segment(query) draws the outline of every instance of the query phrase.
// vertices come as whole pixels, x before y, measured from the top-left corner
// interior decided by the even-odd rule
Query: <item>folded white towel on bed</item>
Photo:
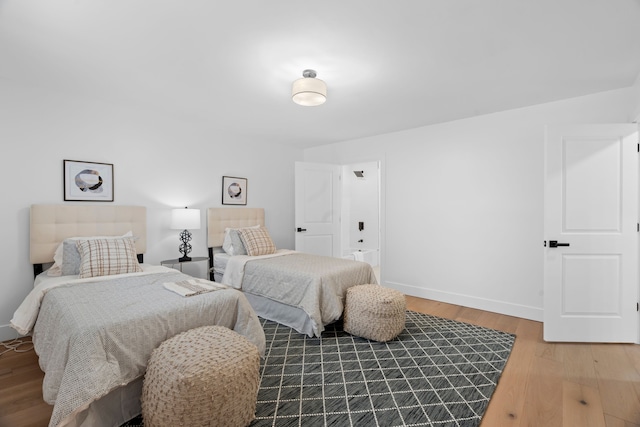
[[[228,289],[228,286],[203,279],[194,278],[192,279],[176,282],[169,282],[162,284],[165,288],[184,297],[192,296],[223,289]]]

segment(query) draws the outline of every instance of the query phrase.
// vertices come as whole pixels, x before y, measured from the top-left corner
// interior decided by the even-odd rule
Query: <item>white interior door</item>
[[[548,127],[546,136],[545,207],[544,340],[551,341],[596,342],[638,342],[638,336],[638,205],[638,127],[631,124],[613,125],[573,125]]]
[[[295,247],[297,251],[319,255],[334,256],[340,256],[340,191],[341,167],[337,165],[300,162],[295,163],[295,218],[296,230]]]

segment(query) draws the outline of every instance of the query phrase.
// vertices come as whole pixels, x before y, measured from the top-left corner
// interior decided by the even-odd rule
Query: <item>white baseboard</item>
[[[386,281],[384,285],[400,291],[407,295],[473,308],[526,319],[543,322],[543,309],[535,307],[522,305],[518,304],[466,295],[447,292]]]

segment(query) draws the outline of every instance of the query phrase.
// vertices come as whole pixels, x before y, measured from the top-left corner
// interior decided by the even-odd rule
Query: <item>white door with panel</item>
[[[638,292],[638,127],[631,124],[614,124],[610,125],[577,125],[549,126],[547,130],[545,152],[545,210],[544,229],[545,233],[544,290],[544,340],[549,341],[586,342],[638,342],[639,319],[637,310]]]
[[[340,257],[340,235],[341,167],[337,165],[300,162],[295,163],[295,218],[296,230],[295,247],[297,251],[319,255]]]

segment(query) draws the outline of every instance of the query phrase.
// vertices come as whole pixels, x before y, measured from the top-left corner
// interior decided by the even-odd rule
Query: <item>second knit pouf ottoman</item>
[[[365,284],[351,287],[347,290],[343,321],[345,332],[368,339],[383,342],[391,340],[398,336],[405,326],[406,304],[404,294],[398,291],[375,284]]]

